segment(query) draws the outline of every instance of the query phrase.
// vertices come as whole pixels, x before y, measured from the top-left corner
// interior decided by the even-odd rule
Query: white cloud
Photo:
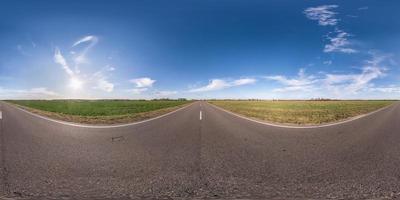
[[[86,36],[82,38],[77,41],[72,45],[73,47],[85,42],[97,43],[98,39],[96,36],[90,35],[88,36]]]
[[[252,84],[256,82],[256,80],[251,78],[242,78],[244,79],[239,79],[232,82],[233,87],[234,86],[238,86],[243,85]]]
[[[88,35],[90,36],[85,36],[82,38],[76,41],[72,46],[73,47],[75,47],[84,43],[90,42],[89,43],[82,51],[77,54],[73,50],[74,54],[74,60],[76,64],[77,65],[81,64],[82,63],[86,63],[87,61],[86,55],[89,50],[90,49],[95,45],[96,45],[98,41],[98,37],[93,35]],[[76,71],[79,71],[78,67],[76,66]]]
[[[137,88],[141,88],[152,87],[153,85],[156,81],[157,80],[152,80],[151,78],[147,77],[141,77],[143,78],[132,79],[129,81],[135,84]]]
[[[364,7],[359,7],[358,10],[366,10],[370,8],[367,6],[362,6]]]
[[[361,92],[376,91],[396,91],[396,88],[386,88],[386,89],[375,87],[373,81],[385,76],[386,67],[382,64],[389,56],[380,56],[372,53],[372,59],[366,60],[364,66],[360,68],[360,73],[342,73],[338,74],[326,73],[318,73],[318,75],[306,75],[304,69],[301,69],[296,77],[291,78],[281,75],[264,77],[267,79],[276,81],[283,85],[283,87],[273,89],[273,92],[278,92],[282,93],[289,92],[291,93],[296,92],[309,92],[310,96],[317,94],[328,98],[347,97],[358,94]]]
[[[73,47],[80,45],[84,43],[88,43],[90,44],[77,54],[76,51],[71,51],[71,53],[74,57],[73,56],[73,61],[75,61],[75,71],[73,71],[62,54],[59,48],[55,48],[54,60],[56,63],[61,65],[66,73],[69,75],[70,81],[72,80],[74,87],[80,89],[84,83],[90,87],[94,89],[98,89],[107,92],[112,92],[114,89],[114,84],[109,81],[109,74],[116,69],[112,65],[107,65],[100,70],[92,74],[81,74],[79,70],[79,63],[81,63],[86,59],[85,56],[88,50],[92,47],[98,42],[98,37],[91,35],[90,36],[86,36],[76,41],[72,46]]]
[[[305,69],[301,68],[299,71],[297,76],[293,78],[289,78],[285,76],[280,75],[276,76],[266,76],[265,78],[267,79],[276,81],[280,83],[286,87],[275,89],[274,91],[282,92],[284,91],[303,90],[309,90],[312,88],[312,84],[316,82],[317,81],[315,77],[311,75],[306,75],[305,73]]]
[[[112,67],[111,68],[108,64],[106,67],[99,71],[93,74],[91,78],[89,79],[93,82],[95,82],[95,89],[99,89],[108,92],[112,92],[114,89],[114,84],[112,83],[108,80],[108,76],[106,76],[104,72],[108,72],[107,74],[116,69]]]
[[[54,61],[59,64],[61,65],[64,70],[69,76],[73,76],[74,74],[74,73],[71,69],[67,63],[65,59],[61,53],[60,49],[58,48],[55,49],[54,57]]]
[[[149,88],[151,88],[156,81],[148,77],[140,77],[142,78],[131,79],[130,82],[135,84],[135,85],[136,88],[134,88],[126,91],[133,93],[134,94],[140,94],[149,90]]]
[[[104,78],[103,79],[99,79],[97,82],[97,88],[98,88],[104,91],[108,92],[112,92],[114,88],[114,84],[113,84]]]
[[[321,5],[323,6],[313,7],[307,8],[304,12],[307,18],[318,21],[319,25],[324,26],[335,26],[334,36],[327,36],[329,43],[324,46],[324,52],[329,53],[333,52],[348,53],[355,53],[359,51],[351,47],[352,43],[347,39],[352,36],[352,35],[338,28],[337,25],[340,20],[335,17],[337,13],[331,10],[339,7],[336,5]]]
[[[400,86],[396,86],[392,85],[393,86],[381,87],[375,87],[368,89],[371,91],[376,91],[386,93],[400,93]]]
[[[232,81],[227,81],[220,79],[214,79],[210,81],[208,85],[202,87],[189,90],[189,92],[203,92],[219,90],[231,87],[244,85],[251,84],[255,83],[256,81],[255,79],[249,78],[242,78],[244,79],[239,79]]]
[[[21,44],[17,45],[17,47],[16,47],[18,51],[19,51],[21,55],[27,56],[31,56],[32,55],[25,51],[25,48],[21,45],[19,45]]]
[[[349,93],[350,94],[354,94],[362,90],[366,89],[370,86],[372,86],[371,81],[384,76],[384,69],[374,66],[366,66],[362,68],[362,72],[358,74],[326,74],[326,76],[323,80],[324,84],[329,90],[333,91],[336,95]]]
[[[332,60],[326,60],[328,61],[324,61],[323,64],[327,65],[331,65],[332,64]]]
[[[210,81],[209,84],[203,87],[192,89],[191,88],[190,92],[201,92],[217,90],[223,89],[229,87],[229,85],[226,81],[219,79],[214,79]]]
[[[134,94],[140,94],[146,91],[148,91],[148,88],[133,88],[135,89],[131,89],[127,91],[130,92]]]
[[[389,57],[389,55],[380,55],[371,52],[372,59],[366,60],[364,65],[361,69],[361,73],[357,74],[327,74],[323,81],[327,88],[333,90],[337,95],[342,94],[354,94],[358,92],[363,90],[367,90],[368,88],[373,87],[372,81],[385,76],[386,66],[385,68],[384,63]]]
[[[355,53],[358,51],[354,49],[349,47],[351,44],[347,37],[351,36],[351,35],[341,30],[338,29],[334,32],[337,33],[334,37],[330,37],[328,36],[330,43],[325,45],[324,50],[324,52],[332,52],[351,53]]]
[[[154,93],[156,94],[154,95],[159,96],[169,96],[179,93],[176,91],[158,91]]]
[[[367,91],[369,88],[374,87],[373,80],[384,77],[385,75],[386,67],[383,63],[391,56],[387,55],[379,55],[376,53],[370,52],[372,58],[364,62],[364,66],[361,68],[361,72],[357,74],[326,74],[322,84],[328,89],[332,91],[335,95],[340,96],[351,94],[356,94],[362,91]]]
[[[105,70],[108,71],[115,71],[115,67],[114,67],[110,65],[106,65]]]
[[[97,72],[84,73],[80,73],[79,68],[80,59],[85,59],[85,56],[89,49],[93,47],[98,41],[98,37],[91,35],[81,38],[72,44],[71,49],[66,49],[72,53],[68,57],[64,55],[58,47],[55,47],[53,56],[53,60],[56,64],[61,66],[62,72],[66,74],[68,80],[65,80],[64,85],[68,90],[66,98],[70,98],[79,93],[86,94],[90,94],[90,92],[82,89],[98,89],[106,92],[110,92],[114,91],[114,83],[110,82],[109,79],[111,72],[115,70],[115,67],[111,65],[107,65]],[[45,88],[39,88],[15,90],[8,90],[0,88],[2,93],[9,93],[9,95],[1,94],[2,98],[6,97],[13,98],[38,98],[36,99],[45,98],[57,98],[61,96]],[[23,51],[23,46],[17,45],[17,50]],[[37,45],[32,42],[32,46],[34,47]],[[70,63],[76,64],[74,66]],[[71,57],[71,60],[67,59]],[[71,68],[75,67],[75,69]]]
[[[50,99],[61,98],[62,96],[55,92],[54,92],[42,87],[29,89],[28,90],[24,89],[9,89],[1,88],[0,86],[0,99]]]
[[[304,12],[307,18],[318,21],[318,24],[322,26],[333,26],[337,24],[339,20],[336,18],[335,17],[335,16],[337,13],[331,10],[338,7],[337,5],[321,5],[323,6],[313,7],[307,8]]]

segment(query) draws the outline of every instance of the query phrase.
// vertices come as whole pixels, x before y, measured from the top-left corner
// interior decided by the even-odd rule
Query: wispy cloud
[[[371,59],[365,61],[364,64],[360,69],[360,73],[339,73],[335,74],[331,73],[319,73],[316,75],[306,75],[304,69],[300,69],[298,75],[295,77],[291,78],[281,75],[264,77],[267,79],[276,81],[283,85],[283,87],[273,89],[273,92],[292,92],[296,91],[301,92],[311,92],[329,97],[344,97],[356,94],[362,91],[367,91],[371,88],[375,88],[373,82],[375,80],[385,76],[386,67],[382,63],[389,57],[385,56],[381,56],[373,54]],[[386,90],[390,91],[390,88]],[[396,90],[392,89],[392,92]]]
[[[256,79],[250,78],[244,78],[242,79],[238,79],[233,81],[231,85],[234,86],[238,86],[243,85],[252,84],[256,82]]]
[[[79,46],[80,45],[84,43],[89,43],[82,51],[78,53],[74,56],[74,61],[77,66],[78,65],[82,63],[86,63],[87,61],[86,55],[89,50],[94,46],[96,45],[98,41],[98,37],[93,35],[88,35],[76,41],[72,46],[73,47]],[[76,65],[76,71],[79,73],[79,69]]]
[[[361,73],[355,74],[327,74],[324,80],[324,84],[327,88],[333,90],[337,95],[344,94],[354,94],[362,90],[365,90],[373,86],[372,81],[385,76],[385,71],[387,71],[387,67],[383,63],[390,58],[390,55],[383,55],[371,52],[371,59],[365,60],[362,68],[361,69]]]
[[[66,61],[64,57],[61,53],[60,49],[56,47],[55,50],[54,57],[54,61],[62,66],[62,67],[67,74],[72,77],[73,75],[74,77],[74,73],[69,66]]]
[[[384,69],[377,67],[370,66],[366,66],[362,68],[361,73],[357,74],[326,74],[326,78],[322,80],[327,89],[337,95],[346,94],[344,93],[354,94],[371,86],[371,81],[384,76]]]
[[[351,94],[355,94],[372,86],[371,81],[384,76],[384,70],[380,68],[374,67],[363,67],[360,73],[346,74],[326,74],[321,77],[309,76],[309,78],[303,79],[298,77],[296,78],[289,79],[284,76],[279,76],[271,77],[268,79],[277,81],[285,86],[283,87],[273,89],[273,92],[292,92],[296,91],[301,92],[314,92],[321,95],[341,97]]]
[[[274,89],[275,92],[281,92],[298,90],[301,91],[308,91],[313,88],[313,84],[318,80],[312,75],[306,75],[305,73],[305,69],[301,68],[298,73],[296,77],[289,78],[285,76],[280,75],[274,76],[266,76],[265,78],[269,80],[273,80],[278,82],[285,86],[281,88]]]
[[[229,87],[229,85],[226,81],[219,79],[214,79],[210,81],[208,85],[202,87],[189,90],[191,92],[201,92],[217,90],[223,89]]]
[[[73,47],[85,42],[91,42],[92,45],[96,43],[97,43],[98,39],[96,36],[90,35],[89,36],[85,36],[82,38],[78,40],[72,45]]]
[[[177,91],[170,91],[166,90],[164,91],[156,91],[154,94],[157,96],[165,97],[177,94],[179,92]]]
[[[42,87],[29,89],[8,89],[0,87],[0,99],[51,99],[60,98],[63,97],[59,94]]]
[[[140,94],[144,92],[147,92],[153,85],[156,81],[148,77],[142,77],[140,78],[132,79],[128,82],[135,84],[135,88],[127,90],[127,91],[132,93],[135,94]]]
[[[370,8],[367,6],[362,6],[364,7],[359,7],[358,10],[366,10]]]
[[[351,36],[350,34],[338,29],[334,32],[337,34],[333,37],[330,37],[328,36],[330,43],[325,45],[324,50],[324,52],[334,52],[351,53],[355,53],[358,51],[354,49],[349,47],[351,44],[348,39],[349,36]]]
[[[232,87],[244,85],[252,84],[256,82],[256,79],[248,78],[242,78],[244,79],[239,79],[231,81],[228,81],[220,79],[212,79],[209,83],[208,85],[201,87],[189,90],[189,92],[203,92],[219,90]]]
[[[105,67],[93,74],[91,78],[90,77],[90,81],[94,82],[95,86],[94,85],[94,89],[99,89],[106,92],[112,92],[114,89],[114,84],[112,83],[108,80],[109,78],[110,73],[115,70],[115,68],[109,65],[106,65]]]
[[[131,89],[127,90],[127,91],[132,93],[135,94],[140,94],[144,92],[148,91],[148,88],[135,88]]]
[[[21,55],[27,56],[31,56],[31,54],[26,51],[24,47],[20,44],[19,43],[16,47],[16,48],[19,52]]]
[[[104,91],[108,92],[112,92],[114,88],[114,84],[113,84],[107,80],[103,78],[104,79],[99,79],[97,82],[97,88],[98,88]]]
[[[141,78],[131,79],[130,82],[135,84],[137,88],[139,88],[152,87],[153,85],[156,81],[157,80],[154,80],[148,77],[143,77]]]
[[[96,80],[96,84],[95,88],[108,92],[112,92],[114,90],[114,86],[116,86],[107,79],[109,79],[109,75],[115,70],[115,67],[108,65],[106,67],[101,70],[97,72],[93,75],[93,79]]]
[[[352,48],[352,43],[348,40],[352,35],[342,30],[337,26],[340,20],[336,17],[337,13],[331,10],[338,8],[338,5],[324,5],[316,7],[312,7],[305,9],[304,13],[309,19],[318,21],[318,24],[322,26],[334,26],[334,36],[330,36],[329,33],[327,37],[329,43],[324,46],[324,52],[327,53],[337,52],[344,53],[354,53],[358,52],[356,49]]]
[[[374,91],[386,93],[400,93],[400,86],[391,85],[393,86],[379,87],[374,87],[369,89],[369,90],[374,92]]]
[[[336,18],[335,17],[335,16],[337,13],[331,10],[338,7],[337,5],[321,5],[323,6],[313,7],[307,8],[304,12],[304,13],[309,19],[318,21],[318,24],[322,26],[333,26],[337,24],[339,20]]]
[[[85,59],[86,52],[98,42],[98,37],[91,35],[90,36],[86,36],[76,41],[72,46],[73,47],[89,42],[89,45],[84,48],[80,53],[76,54],[77,56],[72,58],[75,63],[75,68],[74,72],[68,63],[67,60],[63,55],[59,48],[55,47],[54,60],[57,64],[61,65],[66,74],[68,75],[71,83],[76,86],[79,82],[79,85],[84,85],[94,89],[98,89],[107,92],[113,92],[115,84],[109,81],[110,73],[116,69],[112,65],[107,65],[101,69],[96,72],[92,73],[87,73],[81,74],[79,68],[79,63],[81,63],[78,59]]]

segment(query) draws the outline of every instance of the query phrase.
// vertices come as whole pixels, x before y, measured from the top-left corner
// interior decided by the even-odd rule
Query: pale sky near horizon
[[[315,1],[207,0],[163,1],[159,0],[141,1],[4,1],[0,1],[0,99],[110,98],[148,99],[155,98],[235,98],[288,99],[331,98],[340,99],[400,99],[400,12],[400,1],[359,0],[355,1]]]

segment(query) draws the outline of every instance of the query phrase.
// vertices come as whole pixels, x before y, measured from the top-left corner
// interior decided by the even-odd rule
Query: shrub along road
[[[196,102],[187,107],[164,117],[142,123],[127,126],[110,128],[86,128],[62,124],[34,116],[6,103],[1,103],[1,110],[3,114],[1,121],[1,192],[4,197],[34,199],[106,199],[151,198],[263,198],[273,199],[304,198],[355,198],[353,199],[392,197],[400,195],[400,125],[400,104],[396,103],[389,107],[367,116],[342,124],[318,128],[291,129],[265,125],[234,116],[204,102]]]

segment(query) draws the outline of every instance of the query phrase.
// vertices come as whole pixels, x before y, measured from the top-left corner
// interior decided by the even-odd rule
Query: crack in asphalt
[[[125,139],[124,136],[115,136],[117,137],[112,137],[111,140],[112,142],[116,142],[123,141]]]

